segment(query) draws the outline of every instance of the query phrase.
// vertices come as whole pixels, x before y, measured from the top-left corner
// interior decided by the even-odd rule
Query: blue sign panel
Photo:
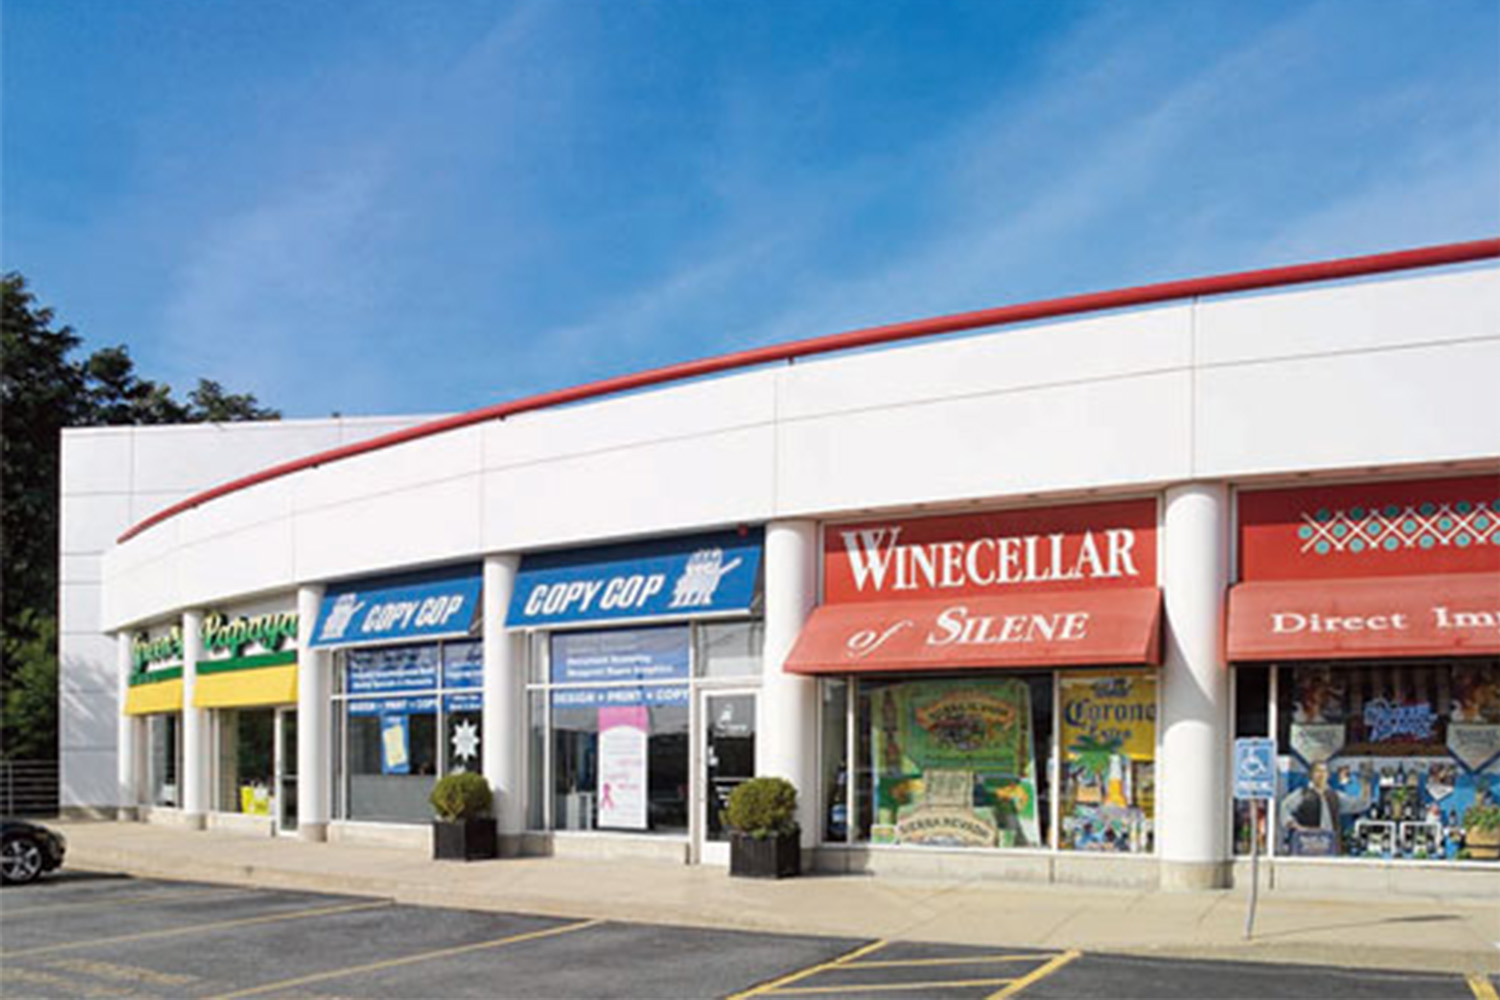
[[[763,531],[757,528],[703,534],[655,541],[528,556],[522,561],[506,623],[508,628],[727,612],[751,610],[759,579]]]
[[[364,582],[330,588],[323,599],[313,632],[312,647],[340,646],[370,642],[470,634],[477,620],[482,577],[476,566],[460,572]]]
[[[346,681],[347,693],[355,695],[370,695],[432,690],[437,687],[438,671],[438,648],[434,645],[407,648],[352,650],[347,654]]]
[[[554,683],[600,683],[605,682],[686,680],[689,675],[689,630],[685,625],[641,629],[627,629],[582,633],[560,633],[551,637],[551,678]]]
[[[689,689],[686,685],[626,686],[615,687],[558,689],[552,692],[552,705],[554,709],[651,706],[686,706],[689,702]]]
[[[1239,799],[1274,799],[1276,782],[1274,741],[1270,737],[1237,738],[1234,742],[1234,798]]]
[[[444,674],[443,687],[448,688],[481,688],[483,677],[483,644],[479,642],[445,643],[444,650]]]
[[[444,699],[444,711],[448,713],[475,712],[482,710],[483,704],[483,698],[482,693],[475,691],[446,695]]]

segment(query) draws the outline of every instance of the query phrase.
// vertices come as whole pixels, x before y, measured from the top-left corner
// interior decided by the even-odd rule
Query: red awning
[[[1059,665],[1152,664],[1159,660],[1160,591],[1155,588],[1021,594],[880,603],[826,605],[815,610],[786,661],[786,671],[807,674],[1001,667],[1010,668]]]
[[[1240,584],[1230,591],[1227,638],[1229,660],[1249,660],[1476,655],[1500,653],[1500,573],[1467,573],[1432,576],[1310,581],[1264,581]]]

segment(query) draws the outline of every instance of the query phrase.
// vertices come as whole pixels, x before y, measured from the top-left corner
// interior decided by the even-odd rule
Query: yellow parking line
[[[213,1000],[228,1000],[290,989],[341,977],[381,970],[492,948],[569,933],[602,924],[603,920],[591,919],[567,925],[517,934],[494,940],[447,948],[302,976],[223,994]]]
[[[70,911],[92,907],[105,907],[117,904],[147,901],[201,898],[219,898],[250,893],[248,889],[221,890],[198,890],[162,893],[140,894],[109,899],[89,900],[15,909],[7,907],[3,912],[7,918],[46,912]]]
[[[1053,974],[1082,955],[1081,951],[1074,949],[1054,956],[1051,960],[1024,976],[1012,982],[1003,989],[991,995],[987,1000],[1002,1000],[1014,996],[1027,987]]]
[[[1467,983],[1477,1000],[1500,1000],[1500,996],[1491,982],[1488,976],[1481,973],[1472,973],[1466,976]]]
[[[773,990],[771,995],[803,995],[818,994],[909,991],[926,989],[957,988],[1000,985],[1012,981],[1008,979],[977,979],[975,980],[941,981],[888,984],[844,984],[836,986],[808,987],[799,987]]]
[[[282,913],[144,932],[108,938],[95,938],[87,940],[20,950],[0,952],[0,957],[8,959],[136,941],[198,933],[228,928],[352,912],[390,906],[394,904],[389,900],[373,901]]]
[[[1030,961],[1053,957],[1050,953],[1045,954],[1004,955],[915,959],[905,960],[883,960],[868,962],[846,963],[841,968],[865,969],[870,968],[893,968],[909,966],[932,966],[973,964],[1007,962]]]
[[[800,981],[821,972],[839,968],[845,964],[879,949],[888,943],[884,940],[879,940],[855,949],[835,959],[797,971],[759,985],[743,992],[732,995],[725,1000],[742,1000],[776,991],[789,984]]]

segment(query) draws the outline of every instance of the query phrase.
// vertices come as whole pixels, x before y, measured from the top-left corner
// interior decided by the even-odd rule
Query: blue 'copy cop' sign
[[[1273,739],[1262,737],[1236,738],[1234,745],[1234,798],[1239,799],[1274,799],[1276,782],[1275,767],[1275,745]]]
[[[477,621],[482,578],[478,567],[470,567],[460,571],[403,578],[361,582],[329,588],[322,601],[311,643],[313,647],[350,645],[369,642],[468,635]]]
[[[749,610],[757,593],[762,547],[762,529],[756,528],[528,556],[523,559],[505,625],[520,627],[676,616]]]

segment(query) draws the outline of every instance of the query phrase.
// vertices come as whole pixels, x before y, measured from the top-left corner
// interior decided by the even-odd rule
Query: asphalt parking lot
[[[781,935],[396,905],[380,899],[65,872],[34,885],[0,891],[0,993],[7,997],[887,997],[1371,997],[1494,998],[1493,982],[1456,975],[1389,973],[1298,966],[1200,962],[1061,952]]]

